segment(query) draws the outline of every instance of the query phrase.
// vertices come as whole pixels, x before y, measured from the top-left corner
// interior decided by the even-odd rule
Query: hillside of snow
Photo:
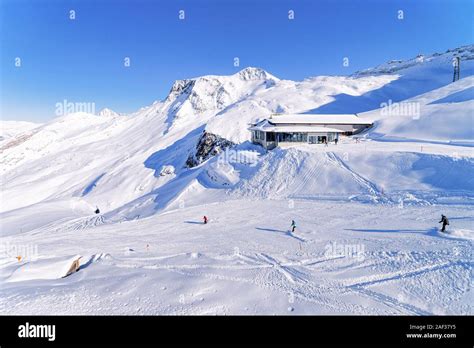
[[[469,275],[472,259],[468,256],[474,232],[474,217],[470,210],[474,199],[473,107],[474,69],[474,45],[403,61],[394,61],[348,76],[318,76],[299,81],[282,80],[259,68],[247,68],[229,76],[211,75],[175,81],[167,97],[126,116],[106,108],[97,114],[77,113],[57,117],[42,125],[2,120],[0,155],[2,182],[0,221],[2,245],[37,245],[37,258],[17,259],[16,250],[3,253],[0,262],[0,280],[4,295],[0,295],[0,313],[190,313],[287,313],[290,306],[295,313],[394,314],[470,314]],[[248,124],[276,113],[339,113],[355,113],[374,122],[374,127],[356,136],[341,138],[339,145],[324,146],[301,144],[268,151],[249,142]],[[325,253],[326,246],[334,244],[365,246],[365,259],[355,260],[343,252]],[[452,218],[448,234],[440,234],[435,226],[442,211]],[[83,267],[77,274],[60,279],[71,260],[81,257]],[[452,83],[452,57],[461,56],[461,80]],[[250,294],[233,303],[222,295],[235,292]],[[159,304],[155,298],[152,284],[160,284],[164,298]],[[440,301],[436,284],[442,281],[447,298]],[[288,230],[290,220],[297,219],[297,234],[291,234]],[[81,291],[98,300],[77,300]],[[211,224],[204,226],[199,222],[203,215],[209,215]],[[394,107],[414,107],[407,115]],[[40,296],[31,296],[31,286],[39,289]],[[62,290],[51,285],[53,281],[63,285]],[[27,309],[20,309],[20,303],[28,303]],[[104,295],[111,294],[116,306]]]
[[[40,126],[40,124],[30,122],[20,121],[8,121],[0,120],[0,146],[14,140],[18,137],[23,133],[27,133],[32,130]]]
[[[367,117],[376,122],[376,126],[370,130],[368,136],[380,140],[396,140],[405,141],[414,139],[428,143],[439,142],[458,144],[474,145],[474,76],[470,76],[445,86],[402,101],[419,109],[419,113],[408,115],[386,115],[379,109],[360,114],[361,117]]]

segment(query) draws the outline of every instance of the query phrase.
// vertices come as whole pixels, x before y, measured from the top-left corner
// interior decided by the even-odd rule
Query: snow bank
[[[70,256],[42,259],[35,261],[30,261],[20,265],[13,272],[6,280],[6,282],[14,282],[34,280],[46,280],[59,279],[65,277],[70,269],[74,261],[83,258],[79,255]]]

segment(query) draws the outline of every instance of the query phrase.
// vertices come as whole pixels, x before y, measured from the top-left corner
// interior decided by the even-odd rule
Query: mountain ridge
[[[217,155],[222,149],[207,143],[203,156],[194,156],[204,131],[224,144],[236,144],[229,148],[234,157],[252,158],[258,154],[258,163],[266,161],[267,155],[249,142],[248,123],[267,117],[274,112],[289,113],[322,113],[326,110],[342,110],[352,112],[361,109],[377,123],[374,131],[367,133],[367,142],[397,141],[397,149],[401,141],[428,144],[462,144],[467,147],[469,133],[459,131],[469,120],[470,94],[464,92],[472,83],[467,74],[473,75],[472,59],[464,61],[460,81],[452,84],[452,67],[445,58],[437,56],[423,64],[404,69],[400,73],[362,76],[331,76],[317,77],[298,82],[279,79],[259,68],[248,68],[229,76],[219,77],[211,75],[174,83],[170,91],[171,97],[141,109],[127,117],[102,117],[81,113],[59,117],[35,128],[28,136],[16,135],[0,150],[1,171],[5,182],[4,199],[0,208],[4,212],[50,202],[67,201],[79,215],[87,212],[85,207],[98,205],[116,219],[156,213],[171,206],[181,198],[194,196],[198,192],[226,197],[233,187],[250,187],[257,196],[263,196],[268,190],[259,193],[252,183],[244,184],[238,181],[256,180],[260,174],[269,185],[284,186],[284,180],[271,181],[264,170],[273,170],[271,165],[251,167],[234,163],[224,165],[226,172],[215,166],[215,157],[207,156],[207,152]],[[417,102],[427,111],[418,120],[405,117],[381,117],[380,103],[391,99],[395,102],[408,100],[418,96]],[[319,154],[307,156],[303,151],[291,156],[285,156],[286,150],[280,150],[283,166],[291,167],[289,162],[328,160]],[[336,166],[332,173],[341,173],[340,180],[345,185],[353,185],[354,176]],[[414,186],[426,189],[426,183],[425,174],[419,174],[421,179],[407,178]],[[453,104],[449,98],[444,102],[426,105],[454,93],[462,100]],[[431,128],[430,116],[444,127],[442,133]],[[434,147],[430,151],[444,156],[455,151]],[[190,169],[186,165],[187,158],[198,158],[197,166]],[[407,155],[407,163],[429,160]],[[330,186],[321,184],[318,193],[332,192]],[[461,111],[463,124],[452,122]],[[455,152],[465,155],[469,151],[459,146]],[[33,194],[26,196],[18,194],[20,188]],[[411,129],[423,129],[418,137]],[[357,184],[361,191],[365,192],[366,186]],[[469,183],[461,181],[468,191]],[[303,168],[305,172],[312,169],[308,166]],[[433,96],[424,95],[432,90]],[[361,162],[370,160],[362,157]],[[405,172],[399,175],[413,175]],[[333,182],[328,175],[327,182]],[[406,151],[414,151],[411,146]],[[372,168],[372,161],[367,168]]]

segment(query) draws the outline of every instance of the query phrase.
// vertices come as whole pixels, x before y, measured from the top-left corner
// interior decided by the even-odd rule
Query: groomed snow
[[[411,315],[442,314],[472,314],[471,267],[472,240],[464,238],[461,234],[473,236],[474,214],[469,206],[408,206],[293,200],[234,200],[178,209],[145,219],[80,229],[42,229],[3,238],[2,243],[37,244],[39,254],[37,261],[2,260],[0,310],[2,314],[313,314],[407,314]],[[52,277],[63,265],[59,261],[74,258],[78,253],[85,259],[82,269],[67,278]],[[451,227],[445,235],[436,230],[440,212],[450,216]],[[296,219],[297,228],[294,234],[288,232],[291,219]],[[204,213],[210,218],[209,224],[203,225],[200,220]]]

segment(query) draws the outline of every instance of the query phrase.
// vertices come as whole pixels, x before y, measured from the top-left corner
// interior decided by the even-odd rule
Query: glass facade
[[[267,146],[273,145],[273,147],[277,145],[278,142],[300,143],[319,144],[323,144],[327,142],[332,142],[339,137],[338,133],[332,132],[326,132],[328,133],[320,132],[311,134],[299,132],[289,133],[281,132],[277,133],[271,132],[265,132],[256,130],[252,131],[253,141],[260,143],[266,142]]]
[[[308,137],[307,133],[277,133],[277,136],[278,142],[306,142],[308,141]]]

